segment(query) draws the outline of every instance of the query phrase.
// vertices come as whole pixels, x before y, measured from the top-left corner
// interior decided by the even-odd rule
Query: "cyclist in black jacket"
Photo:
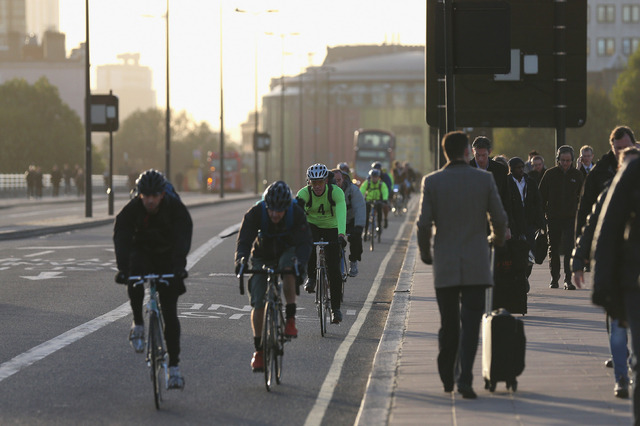
[[[193,225],[189,212],[162,174],[155,170],[151,169],[142,173],[136,181],[137,194],[120,212],[116,217],[113,237],[118,270],[115,279],[117,283],[128,285],[128,294],[133,313],[134,322],[129,335],[130,342],[136,352],[141,354],[144,350],[144,325],[142,308],[145,288],[131,284],[127,278],[132,275],[141,275],[150,273],[163,274],[174,274],[175,278],[169,280],[169,286],[159,288],[160,301],[165,328],[165,335],[169,357],[170,377],[168,383],[169,389],[183,389],[184,381],[179,369],[180,337],[180,325],[177,314],[177,302],[180,295],[187,291],[183,281],[186,276],[186,258],[190,249]]]
[[[312,240],[311,233],[304,210],[294,202],[289,186],[284,181],[278,181],[271,184],[264,193],[263,200],[248,210],[244,216],[238,236],[235,257],[237,275],[243,263],[250,261],[250,269],[261,269],[264,264],[279,269],[293,269],[296,258],[301,271],[307,263],[312,249]],[[267,280],[266,274],[254,274],[249,281],[249,290],[252,309],[251,318],[255,350],[251,362],[252,370],[257,373],[264,370],[263,352],[261,338]],[[285,336],[296,338],[298,333],[295,323],[296,303],[296,277],[290,274],[283,275],[283,290],[286,302],[286,313]]]

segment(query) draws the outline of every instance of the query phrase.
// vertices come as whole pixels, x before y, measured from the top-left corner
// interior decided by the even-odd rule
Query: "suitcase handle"
[[[485,314],[490,315],[492,311],[493,299],[493,286],[490,285],[486,288],[485,293]],[[494,277],[495,255],[495,249],[492,241],[489,241],[490,251],[490,272],[491,278],[493,281]]]

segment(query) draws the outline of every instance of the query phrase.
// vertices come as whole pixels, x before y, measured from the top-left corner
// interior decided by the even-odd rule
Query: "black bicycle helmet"
[[[374,169],[376,169],[381,170],[382,168],[382,164],[379,162],[375,162],[371,164],[371,168]]]
[[[323,164],[317,164],[310,166],[307,170],[307,178],[310,180],[314,180],[325,179],[328,175],[328,171],[327,167]]]
[[[136,182],[137,193],[145,195],[156,195],[161,193],[165,191],[166,182],[167,182],[163,174],[155,169],[150,169],[140,174]]]
[[[369,176],[374,177],[380,177],[381,173],[380,170],[374,168],[369,171]]]
[[[264,200],[268,209],[278,211],[283,211],[289,208],[292,202],[292,196],[290,188],[284,181],[276,181],[270,185],[265,191],[263,195]]]

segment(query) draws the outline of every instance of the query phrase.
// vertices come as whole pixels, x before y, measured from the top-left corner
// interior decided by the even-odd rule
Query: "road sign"
[[[563,118],[565,127],[580,127],[586,122],[586,48],[587,0],[571,0],[564,2],[549,0],[507,0],[510,7],[511,25],[511,43],[510,47],[511,71],[507,74],[455,74],[455,122],[457,127],[558,127],[558,109],[565,111]],[[430,126],[438,127],[439,93],[438,79],[441,75],[437,72],[436,65],[437,40],[436,36],[437,0],[427,0],[427,44],[426,85],[427,121]],[[474,3],[473,0],[453,3]]]
[[[113,132],[118,130],[119,125],[118,102],[118,98],[114,95],[111,94],[107,95],[91,95],[91,130],[97,132]]]

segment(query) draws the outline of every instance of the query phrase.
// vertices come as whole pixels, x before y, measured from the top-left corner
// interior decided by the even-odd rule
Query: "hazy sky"
[[[223,69],[225,130],[239,141],[239,126],[253,110],[255,102],[255,71],[254,64],[256,40],[258,49],[258,92],[260,96],[268,92],[270,79],[281,75],[283,59],[282,34],[288,34],[284,38],[284,72],[288,75],[297,75],[308,65],[320,65],[326,54],[326,46],[393,43],[425,45],[425,0],[218,0],[170,0],[169,8],[170,36],[170,103],[173,110],[186,110],[198,121],[208,121],[214,130],[220,127],[220,11],[222,6]],[[117,54],[139,51],[141,64],[153,68],[153,83],[159,106],[165,107],[165,20],[166,0],[89,0],[92,86],[96,84],[95,66],[118,62]],[[60,0],[60,31],[66,34],[67,49],[76,48],[85,38],[85,0]],[[253,13],[236,13],[236,7]],[[278,13],[263,13],[268,9],[277,9]],[[264,32],[276,33],[270,37]]]

